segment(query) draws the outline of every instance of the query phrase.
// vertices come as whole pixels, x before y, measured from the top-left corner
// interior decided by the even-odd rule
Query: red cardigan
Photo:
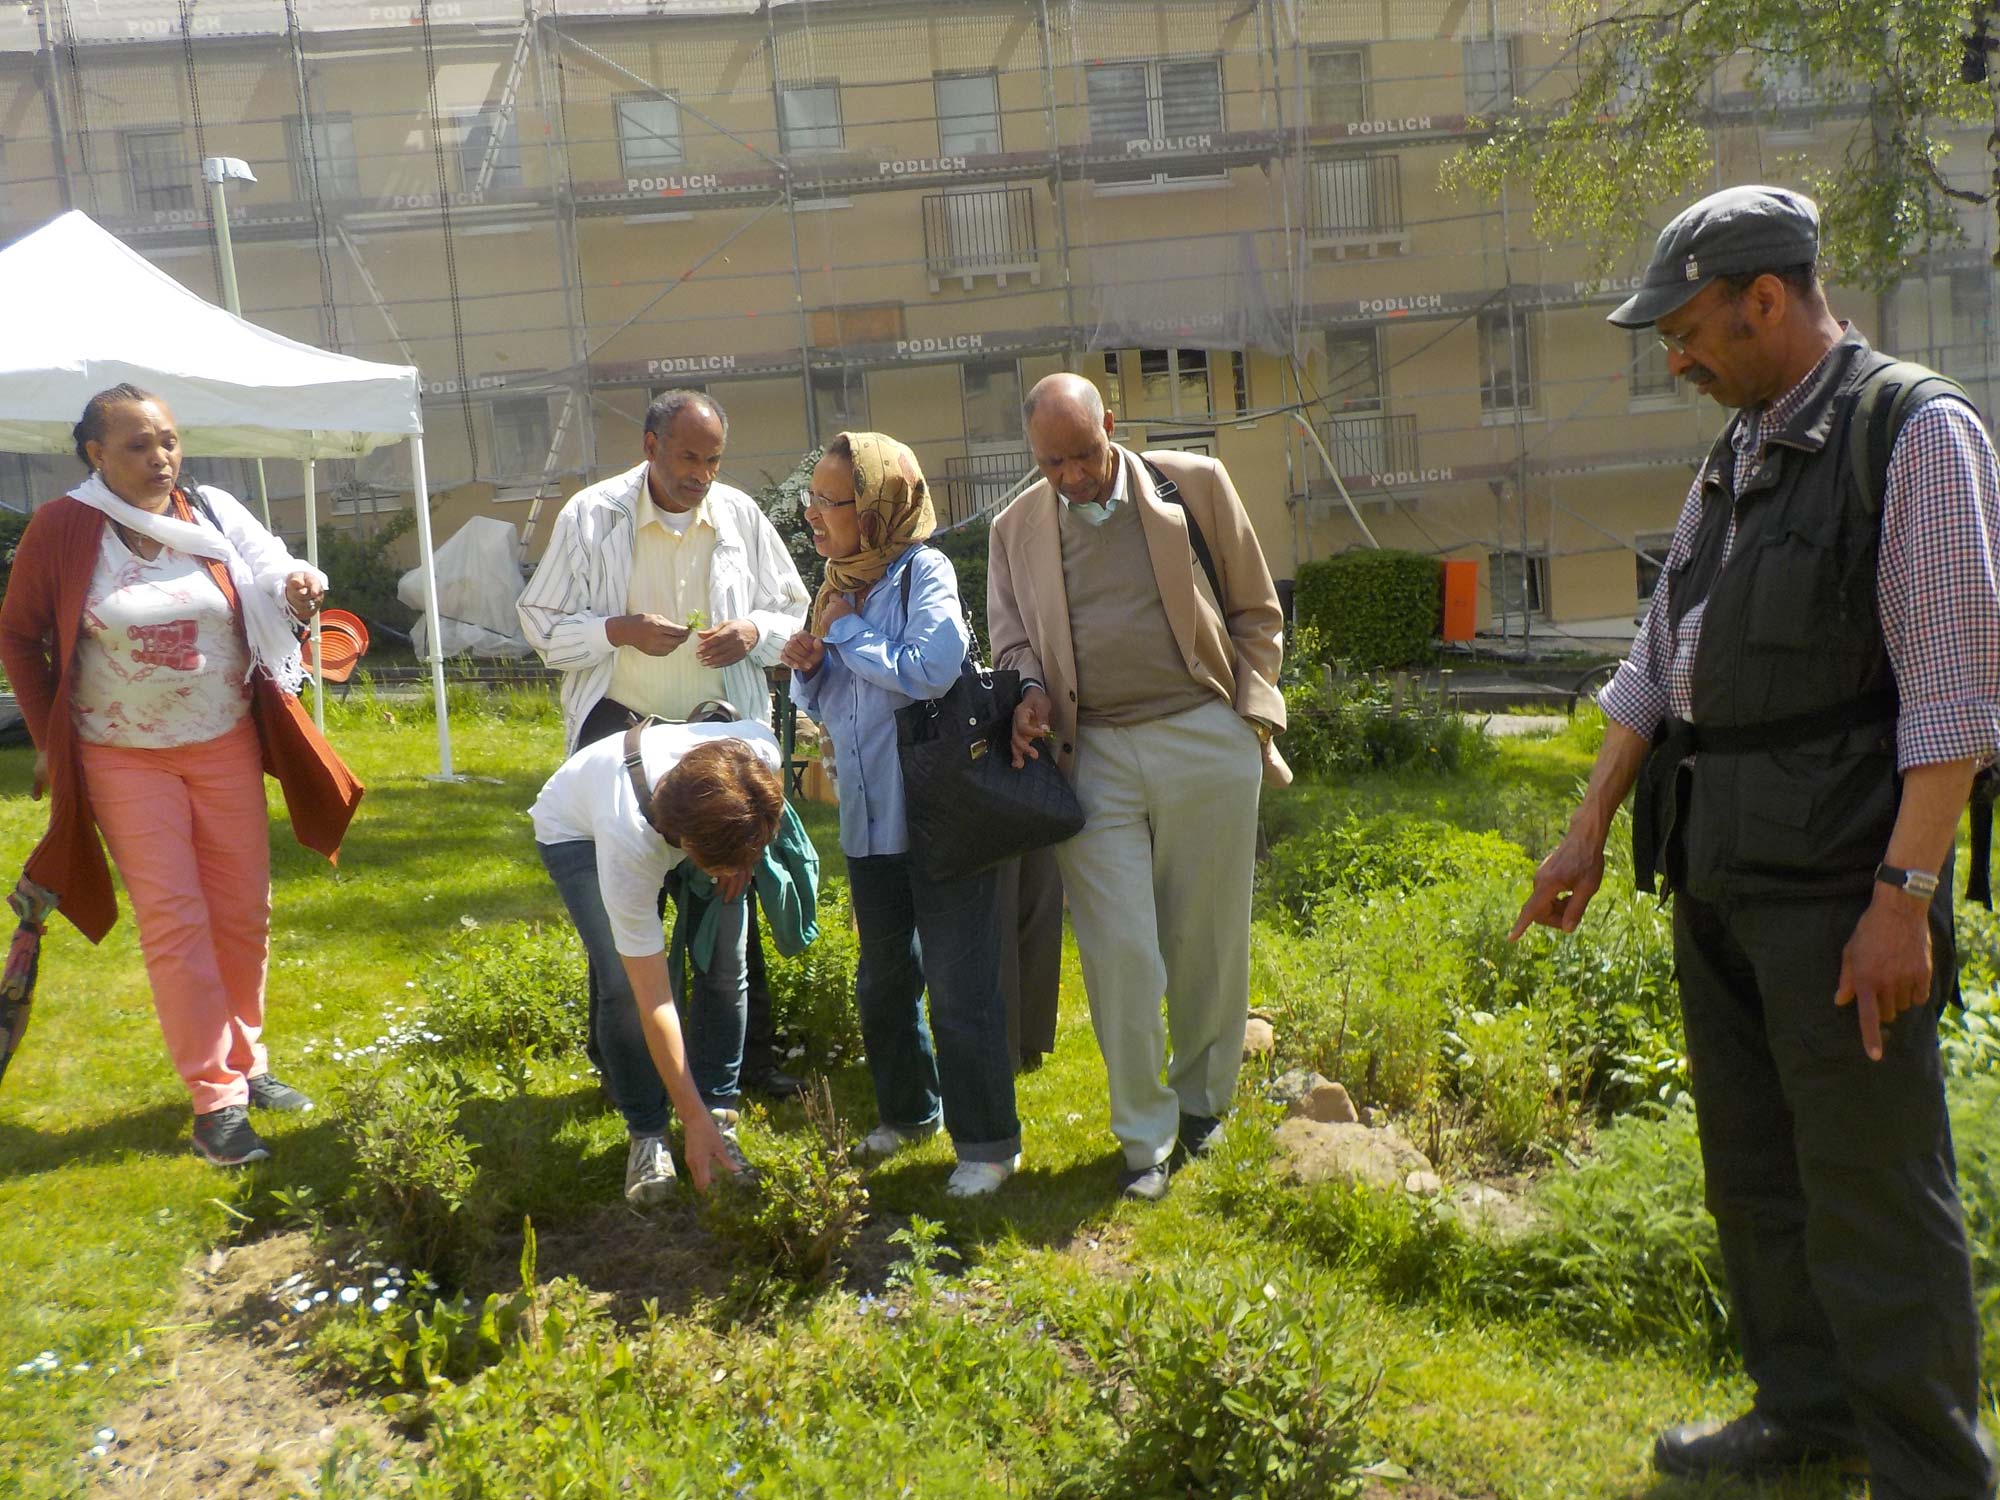
[[[71,706],[72,672],[87,592],[107,521],[102,512],[66,496],[44,505],[33,514],[17,546],[4,599],[0,599],[0,655],[34,743],[46,760],[51,797],[49,829],[26,862],[27,877],[58,894],[61,913],[95,944],[116,920],[117,909],[110,873],[83,780]],[[264,767],[282,786],[294,833],[301,844],[333,858],[364,790],[291,695],[260,671],[253,684],[252,712],[262,741]],[[208,567],[234,609],[238,603],[233,585],[220,563]],[[191,518],[185,502],[176,494],[178,514]]]

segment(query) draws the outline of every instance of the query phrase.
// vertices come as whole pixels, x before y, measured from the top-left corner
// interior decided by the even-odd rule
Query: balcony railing
[[[1421,468],[1416,416],[1378,413],[1341,413],[1331,417],[1327,434],[1329,450],[1342,480],[1357,480],[1384,487],[1396,483],[1395,476],[1417,473]]]
[[[941,525],[956,525],[1001,503],[1034,467],[1027,451],[969,454],[946,461],[936,487],[934,502]]]
[[[1385,246],[1399,247],[1405,236],[1399,158],[1393,154],[1367,154],[1319,159],[1309,163],[1308,192],[1308,232],[1313,245],[1336,247],[1366,245],[1371,253]]]
[[[931,290],[936,292],[945,278],[959,278],[967,291],[977,276],[992,276],[1003,287],[1009,275],[1024,274],[1037,285],[1040,277],[1033,191],[1027,188],[991,188],[926,195],[922,201],[926,261]]]

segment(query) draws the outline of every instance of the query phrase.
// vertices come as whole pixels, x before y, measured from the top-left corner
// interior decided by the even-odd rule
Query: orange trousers
[[[82,768],[97,823],[129,894],[156,1010],[167,1048],[199,1114],[248,1102],[247,1078],[266,1072],[268,1063],[260,1038],[263,1023],[270,909],[269,827],[259,742],[254,724],[247,715],[234,730],[207,742],[163,750],[81,744]]]

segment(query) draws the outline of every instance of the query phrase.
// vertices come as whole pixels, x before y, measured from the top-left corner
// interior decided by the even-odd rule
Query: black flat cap
[[[1816,204],[1804,195],[1777,187],[1746,185],[1722,190],[1698,201],[1675,217],[1660,234],[1640,289],[1608,316],[1609,323],[1626,328],[1645,328],[1686,303],[1718,275],[1773,271],[1817,261],[1819,241],[1819,216]]]

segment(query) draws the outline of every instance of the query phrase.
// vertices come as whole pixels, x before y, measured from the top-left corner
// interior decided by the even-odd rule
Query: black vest
[[[1692,724],[1663,724],[1640,778],[1634,806],[1635,866],[1642,888],[1651,889],[1656,869],[1695,898],[1708,902],[1866,894],[1886,849],[1901,797],[1895,754],[1895,683],[1875,606],[1881,499],[1851,475],[1848,427],[1863,380],[1887,361],[1851,331],[1826,357],[1795,416],[1766,443],[1760,466],[1735,496],[1732,436],[1747,418],[1738,413],[1703,465],[1700,520],[1689,557],[1662,578],[1673,625],[1706,601],[1694,665]],[[1726,561],[1721,557],[1733,505],[1737,534]]]

